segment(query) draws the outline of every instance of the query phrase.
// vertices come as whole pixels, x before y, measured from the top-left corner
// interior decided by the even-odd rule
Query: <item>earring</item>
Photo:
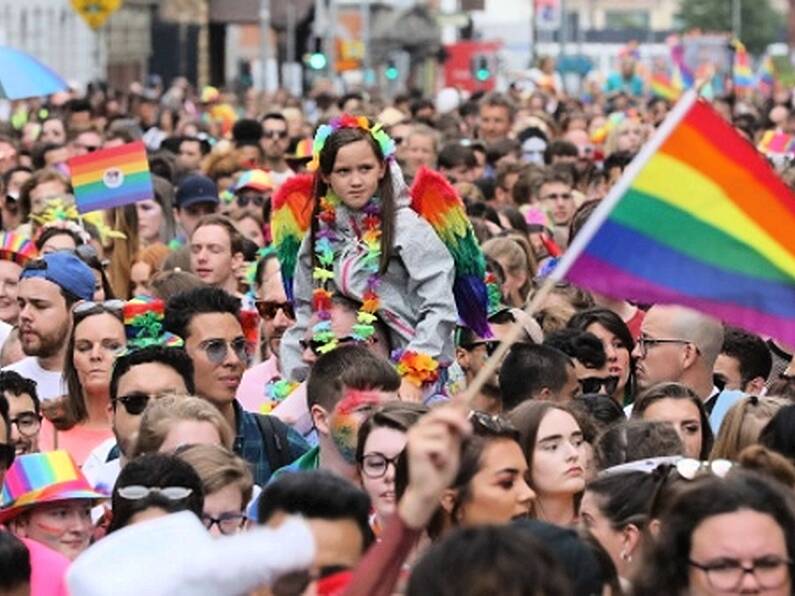
[[[627,562],[631,562],[632,558],[631,554],[627,553],[626,550],[622,550],[620,554],[620,558],[624,561]]]

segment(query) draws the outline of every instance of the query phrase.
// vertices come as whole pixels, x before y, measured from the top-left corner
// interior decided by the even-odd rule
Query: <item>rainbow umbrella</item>
[[[32,56],[16,49],[5,46],[0,46],[0,98],[13,100],[48,95],[68,89],[68,85],[59,75]]]

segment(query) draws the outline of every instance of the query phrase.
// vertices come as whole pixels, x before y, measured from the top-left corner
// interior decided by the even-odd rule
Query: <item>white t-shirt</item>
[[[17,372],[22,376],[36,381],[38,398],[43,401],[55,399],[67,394],[66,386],[62,379],[62,371],[49,371],[42,368],[39,364],[37,358],[32,355],[21,360],[2,369],[4,371],[8,370]]]

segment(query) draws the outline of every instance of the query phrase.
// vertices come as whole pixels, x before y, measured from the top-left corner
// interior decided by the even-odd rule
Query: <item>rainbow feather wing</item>
[[[272,201],[271,229],[273,242],[280,265],[283,282],[288,300],[293,301],[293,281],[300,245],[309,227],[313,210],[313,198],[314,175],[310,174],[302,174],[290,178],[282,184],[273,196]]]
[[[411,190],[413,209],[429,222],[449,251],[455,263],[455,278],[453,290],[460,319],[478,335],[485,338],[491,337],[487,316],[488,302],[488,293],[485,283],[485,260],[460,197],[444,176],[425,167],[418,172]]]

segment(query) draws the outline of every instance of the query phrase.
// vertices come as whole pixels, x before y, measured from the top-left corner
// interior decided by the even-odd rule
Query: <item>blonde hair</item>
[[[177,455],[192,466],[201,479],[205,496],[215,493],[230,485],[237,487],[241,493],[243,507],[251,500],[253,485],[253,477],[247,462],[225,447],[214,445],[192,445],[180,451]]]
[[[145,454],[158,452],[172,427],[178,422],[187,420],[211,423],[217,430],[222,443],[226,448],[231,449],[234,441],[234,434],[232,430],[215,406],[199,397],[170,395],[149,402],[143,414],[137,440],[133,451],[134,457]]]
[[[765,397],[749,396],[735,403],[727,412],[723,420],[710,455],[711,459],[727,459],[736,461],[743,450],[758,441],[761,430],[780,408],[792,402],[784,398],[769,396]]]

